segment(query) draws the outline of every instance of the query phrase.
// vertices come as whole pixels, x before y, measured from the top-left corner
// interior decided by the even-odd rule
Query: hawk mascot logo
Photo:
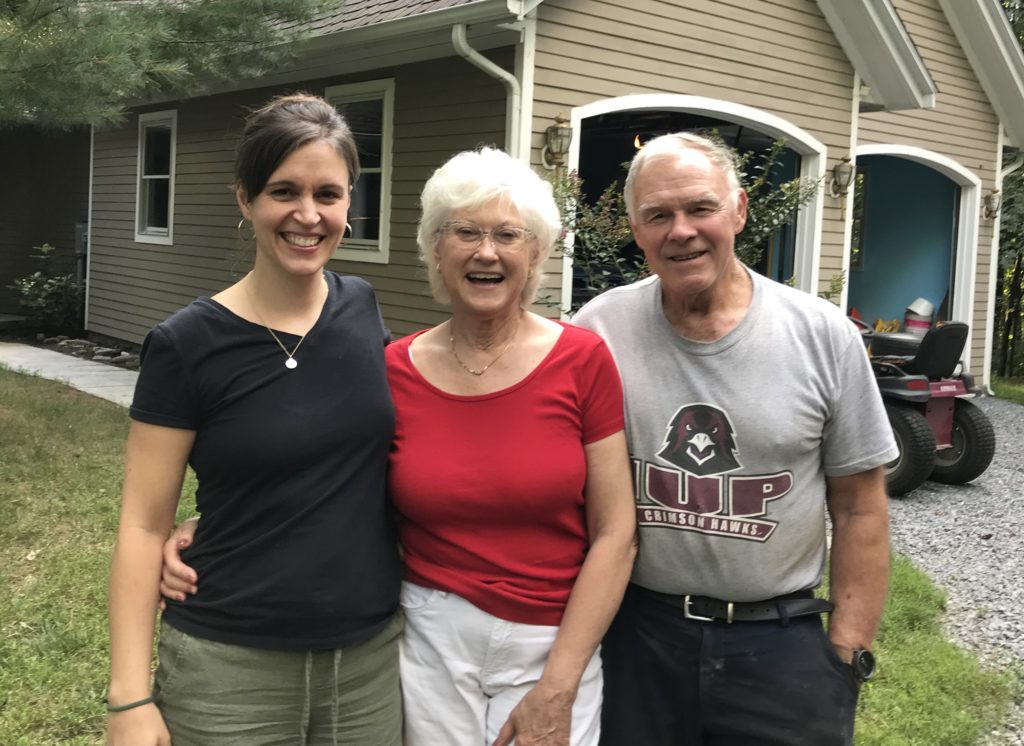
[[[662,450],[657,454],[660,458],[677,466],[688,473],[701,477],[726,473],[742,466],[737,459],[738,451],[734,438],[734,431],[728,416],[720,409],[704,404],[692,404],[681,408],[669,423]]]

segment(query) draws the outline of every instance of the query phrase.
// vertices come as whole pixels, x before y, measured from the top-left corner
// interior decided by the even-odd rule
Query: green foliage
[[[742,184],[748,195],[747,220],[744,229],[736,238],[736,254],[745,265],[752,266],[757,265],[768,242],[775,233],[794,221],[797,210],[814,196],[819,187],[820,181],[815,179],[793,179],[777,185],[773,184],[773,177],[780,163],[781,156],[786,146],[785,140],[780,139],[775,141],[769,150],[758,155],[748,152],[739,155],[738,165]]]
[[[565,253],[573,258],[575,269],[581,272],[585,282],[584,297],[572,299],[571,311],[575,312],[583,303],[610,288],[634,282],[649,273],[642,253],[624,253],[623,248],[631,241],[632,235],[628,220],[624,198],[617,182],[610,183],[595,204],[591,204],[583,197],[582,182],[575,170],[566,174],[558,173],[553,183],[556,199],[561,208],[563,229],[574,234],[573,246],[565,248]]]
[[[1018,378],[1007,378],[993,377],[992,386],[994,392],[997,397],[1018,403],[1024,405],[1024,377]]]
[[[1005,377],[1024,375],[1024,168],[1019,168],[1005,177],[1002,186],[1000,217],[999,271],[994,324],[995,332],[993,339],[993,371]],[[1019,40],[1024,39],[1024,0],[1002,0],[1007,16]],[[1019,155],[1011,152],[1008,157]]]
[[[819,296],[826,300],[835,301],[840,296],[845,285],[846,279],[845,272],[841,271],[835,274],[830,278],[828,287],[824,290],[819,292]]]
[[[1024,326],[1024,167],[1008,175],[1004,180],[1002,203],[1000,210],[1000,240],[998,285],[996,294],[995,329],[993,344],[994,371],[1006,377],[1024,375],[1024,345],[1022,341]]]
[[[84,285],[72,274],[55,274],[52,270],[52,261],[55,248],[47,243],[34,248],[36,253],[31,256],[42,263],[42,268],[28,276],[14,280],[10,287],[18,291],[20,306],[27,315],[30,322],[52,332],[74,333],[81,329],[84,297]]]
[[[106,592],[110,555],[117,529],[123,446],[129,421],[126,410],[60,384],[14,373],[0,367],[0,522],[0,693],[0,744],[7,746],[102,746],[105,715],[102,704],[108,682]],[[179,518],[191,513],[192,499],[182,501]],[[185,489],[194,493],[195,483],[191,477]]]
[[[1003,0],[1002,4],[1006,12],[1008,20],[1010,21],[1011,26],[1019,39],[1024,39],[1024,0]]]
[[[340,7],[342,0],[187,0],[183,2],[126,2],[74,0],[5,0],[0,3],[0,125],[31,124],[63,130],[82,125],[101,125],[120,122],[127,104],[158,92],[196,92],[212,82],[254,77],[286,60],[292,52],[287,43],[303,37],[305,25],[319,11]]]
[[[818,296],[833,303],[841,294],[846,282],[846,274],[843,270],[831,276],[828,287],[818,293]],[[797,281],[796,276],[792,276],[784,283],[790,287],[796,287]]]

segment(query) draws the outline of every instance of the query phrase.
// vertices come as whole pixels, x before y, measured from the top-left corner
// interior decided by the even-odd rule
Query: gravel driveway
[[[975,401],[993,421],[997,439],[997,452],[989,469],[970,485],[952,486],[928,482],[907,496],[889,501],[893,548],[907,555],[949,594],[946,628],[951,639],[961,646],[976,651],[985,662],[999,668],[1015,667],[1021,672],[1024,659],[1024,406],[991,397]],[[987,746],[1024,746],[1024,701],[1018,700],[1007,722],[981,742]]]

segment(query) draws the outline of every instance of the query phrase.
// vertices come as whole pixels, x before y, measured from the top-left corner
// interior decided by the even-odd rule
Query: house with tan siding
[[[736,146],[757,151],[784,137],[787,175],[821,179],[822,187],[787,232],[772,244],[757,270],[815,293],[841,271],[849,279],[839,303],[869,320],[896,318],[919,296],[933,304],[936,318],[966,320],[972,327],[968,368],[988,381],[998,219],[994,200],[1012,152],[1024,145],[1024,62],[997,0],[348,0],[343,11],[322,18],[291,64],[272,75],[184,100],[151,100],[134,108],[125,126],[91,132],[87,328],[91,333],[138,343],[148,328],[197,296],[214,293],[248,269],[237,233],[237,211],[231,191],[233,149],[245,112],[276,93],[303,90],[325,95],[348,117],[358,135],[366,172],[352,199],[355,235],[343,243],[329,268],[363,276],[375,286],[385,319],[397,336],[440,322],[445,314],[430,298],[415,246],[418,194],[429,173],[456,152],[489,143],[500,146],[542,171],[551,165],[544,134],[563,113],[572,131],[565,167],[579,172],[589,193],[600,193],[645,140],[665,132],[686,129],[712,130]],[[545,292],[556,314],[573,294],[573,261],[559,255],[548,261]],[[845,159],[858,170],[852,189],[836,189],[832,173]]]

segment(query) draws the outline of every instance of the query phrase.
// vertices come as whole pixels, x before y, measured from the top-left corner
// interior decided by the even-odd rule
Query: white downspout
[[[459,23],[452,26],[452,43],[457,53],[466,60],[486,73],[499,80],[505,85],[508,93],[506,108],[506,134],[505,149],[507,153],[516,158],[520,158],[520,115],[522,103],[521,85],[516,76],[502,68],[469,46],[466,37],[466,24]]]

